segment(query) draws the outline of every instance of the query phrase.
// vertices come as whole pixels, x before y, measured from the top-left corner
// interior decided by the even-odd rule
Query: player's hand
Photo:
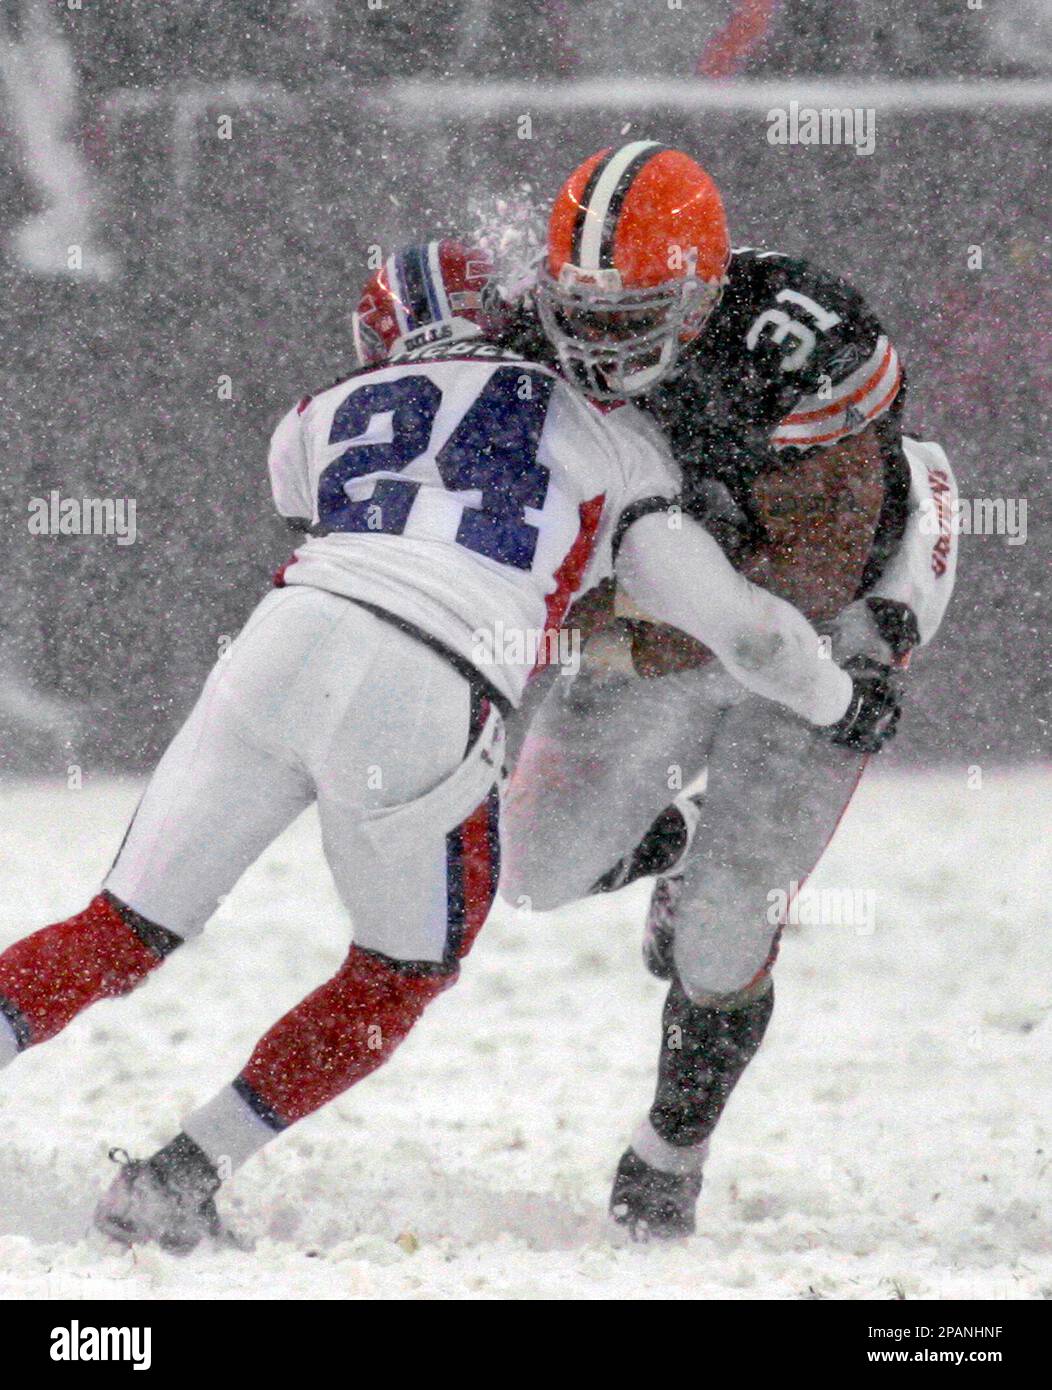
[[[870,754],[879,752],[894,735],[901,713],[901,687],[896,673],[891,667],[865,656],[854,656],[844,663],[843,668],[852,678],[853,690],[848,709],[837,723],[829,727],[828,732],[833,742],[856,751]]]

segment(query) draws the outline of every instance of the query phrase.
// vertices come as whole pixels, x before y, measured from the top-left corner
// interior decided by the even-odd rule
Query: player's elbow
[[[777,664],[785,647],[785,639],[783,634],[777,631],[766,631],[746,630],[738,634],[733,643],[733,655],[736,665],[743,670],[753,672],[761,672]]]

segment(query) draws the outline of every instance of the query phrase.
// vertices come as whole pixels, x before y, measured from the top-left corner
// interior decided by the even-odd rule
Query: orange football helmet
[[[731,248],[720,194],[710,176],[687,154],[642,139],[595,154],[574,171],[555,200],[550,219],[547,257],[538,277],[537,300],[543,327],[566,369],[591,397],[619,400],[650,389],[672,368],[681,346],[696,336],[717,304],[725,282]]]

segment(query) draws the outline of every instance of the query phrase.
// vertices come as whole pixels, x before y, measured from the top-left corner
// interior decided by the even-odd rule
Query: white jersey
[[[603,415],[549,370],[477,343],[447,349],[447,355],[417,355],[352,377],[301,403],[277,425],[268,462],[275,501],[281,515],[309,520],[316,533],[297,550],[284,582],[314,586],[372,605],[414,625],[475,666],[513,703],[518,703],[529,675],[547,649],[543,634],[559,626],[574,596],[611,574],[618,523],[630,506],[675,496],[678,481],[671,460],[637,421],[626,429],[630,407]]]

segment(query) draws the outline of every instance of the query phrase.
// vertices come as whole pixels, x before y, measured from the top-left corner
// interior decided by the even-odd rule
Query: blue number
[[[437,456],[436,462],[445,485],[454,490],[480,489],[481,507],[465,509],[455,540],[485,557],[521,569],[531,568],[539,533],[537,528],[525,521],[524,508],[543,508],[551,472],[537,461],[537,451],[555,378],[513,367],[499,368]]]
[[[352,445],[326,468],[319,481],[319,522],[332,531],[373,531],[401,535],[420,484],[387,479],[378,480],[369,501],[351,501],[344,490],[346,482],[375,472],[400,471],[427,451],[433,423],[441,401],[441,390],[425,376],[411,376],[388,382],[362,385],[343,400],[334,417],[328,443],[333,444],[361,437],[376,414],[392,413],[392,440],[387,443]]]
[[[492,560],[524,570],[532,567],[539,531],[525,520],[525,507],[542,509],[549,485],[550,470],[537,462],[537,451],[555,378],[518,367],[499,367],[434,459],[443,484],[452,491],[479,491],[480,506],[465,507],[456,536],[457,543]],[[319,483],[319,521],[330,530],[402,534],[420,483],[379,478],[368,501],[350,501],[344,489],[349,481],[376,472],[400,471],[427,452],[442,393],[428,377],[418,375],[358,387],[339,405],[329,435],[329,444],[360,439],[378,413],[392,414],[392,437],[389,443],[353,444],[324,470]]]

